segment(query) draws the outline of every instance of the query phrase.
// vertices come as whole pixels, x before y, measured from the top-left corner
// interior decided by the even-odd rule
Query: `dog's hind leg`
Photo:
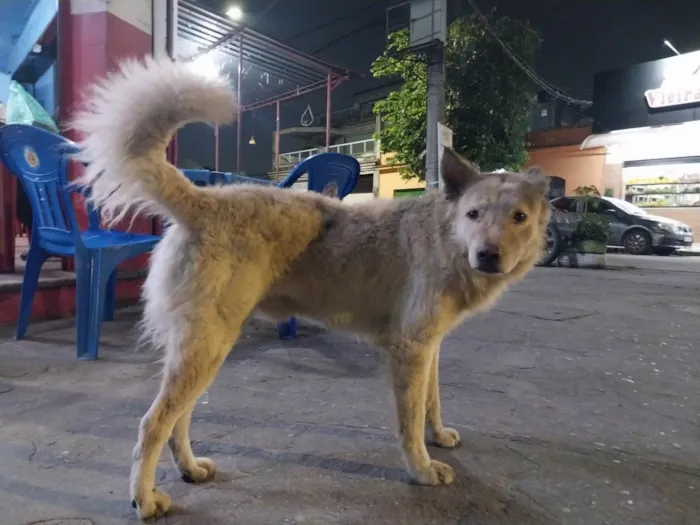
[[[223,319],[213,306],[199,311],[198,321],[189,325],[187,333],[177,348],[168,349],[164,367],[164,373],[159,393],[148,411],[141,421],[138,440],[133,452],[130,488],[132,504],[141,519],[149,519],[165,513],[170,506],[170,499],[166,494],[155,489],[155,475],[157,463],[165,443],[180,420],[182,425],[189,424],[189,415],[196,401],[209,387],[238,336],[241,325],[247,314],[231,318]],[[198,467],[213,469],[213,462],[196,463]],[[195,475],[199,474],[199,470],[193,469]],[[183,435],[180,426],[179,437]],[[191,468],[192,464],[185,465]]]
[[[444,427],[441,418],[441,411],[439,381],[439,343],[437,343],[434,352],[434,356],[430,368],[428,380],[428,386],[426,402],[426,414],[427,436],[429,441],[441,447],[448,448],[452,448],[458,445],[460,441],[459,433],[453,429]]]
[[[418,483],[427,485],[450,484],[454,479],[454,471],[449,465],[430,458],[425,443],[425,431],[427,396],[429,377],[434,360],[435,346],[420,348],[395,347],[390,349],[390,368],[397,408],[400,443],[404,457],[409,469]]]
[[[203,457],[195,457],[192,451],[189,435],[189,429],[191,421],[192,413],[195,407],[196,403],[192,403],[184,412],[177,421],[175,425],[171,436],[168,441],[169,448],[174,462],[183,480],[188,483],[196,483],[204,481],[212,477],[215,471],[215,464],[211,459]]]

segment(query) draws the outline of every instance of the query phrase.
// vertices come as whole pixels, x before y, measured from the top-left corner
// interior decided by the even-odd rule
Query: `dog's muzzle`
[[[486,273],[496,274],[497,273],[501,273],[501,257],[497,248],[489,247],[485,247],[477,252],[477,270]]]

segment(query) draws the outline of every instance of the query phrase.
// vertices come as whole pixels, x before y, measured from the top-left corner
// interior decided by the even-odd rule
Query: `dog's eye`
[[[467,217],[473,220],[477,220],[479,217],[479,211],[477,210],[471,210],[467,213]]]
[[[513,221],[518,224],[522,223],[527,219],[527,215],[524,213],[520,211],[516,211],[513,215]]]

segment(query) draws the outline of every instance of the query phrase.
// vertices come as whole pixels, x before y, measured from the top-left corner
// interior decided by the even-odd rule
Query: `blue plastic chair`
[[[269,180],[239,175],[228,172],[212,171],[204,169],[181,169],[184,175],[197,186],[207,186],[248,183],[270,186],[274,183]]]
[[[342,200],[346,196],[352,192],[358,180],[360,173],[360,164],[354,157],[338,153],[324,152],[309,157],[295,166],[287,176],[278,186],[284,188],[291,187],[303,174],[308,174],[308,191],[314,191],[320,193],[326,193]],[[293,316],[287,321],[278,324],[278,331],[280,339],[296,339],[296,320]]]
[[[150,251],[161,238],[156,236],[101,229],[99,212],[88,205],[88,229],[80,231],[72,204],[72,194],[76,192],[88,193],[68,182],[68,166],[71,161],[65,154],[76,151],[77,146],[63,137],[33,126],[14,124],[0,128],[0,158],[10,172],[18,176],[28,196],[33,214],[33,227],[21,291],[19,319],[17,323],[16,338],[21,340],[25,335],[30,316],[33,299],[41,268],[46,259],[53,255],[74,257],[76,270],[76,299],[77,355],[79,359],[97,359],[102,320],[113,320],[116,295],[116,271],[119,264],[133,257]]]
[[[185,176],[197,186],[208,186],[230,184],[233,182],[233,176],[231,173],[215,171],[211,171],[204,169],[183,169],[182,171]]]

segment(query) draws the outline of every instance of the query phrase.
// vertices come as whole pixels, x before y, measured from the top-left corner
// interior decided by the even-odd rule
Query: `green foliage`
[[[582,186],[578,187],[573,190],[573,194],[578,197],[582,198],[584,205],[584,216],[588,213],[589,208],[594,207],[601,197],[600,193],[596,186],[592,185],[590,186]]]
[[[577,223],[572,234],[572,239],[574,246],[587,241],[592,241],[601,244],[606,244],[611,233],[611,228],[608,218],[602,215],[592,214],[584,214]]]
[[[527,159],[525,136],[529,126],[530,112],[535,101],[534,86],[526,75],[509,57],[489,33],[485,21],[475,15],[468,18],[455,20],[449,27],[445,51],[446,83],[446,124],[454,131],[454,146],[457,151],[486,171],[500,168],[519,169]],[[376,78],[399,77],[403,82],[401,88],[391,93],[388,98],[375,104],[375,112],[382,116],[383,126],[377,137],[381,142],[382,151],[395,153],[393,163],[405,165],[404,176],[423,176],[418,155],[425,149],[427,105],[427,66],[425,61],[410,53],[400,53],[410,45],[408,31],[400,31],[391,35],[387,50],[373,63],[372,72]],[[524,63],[532,67],[540,44],[539,34],[527,24],[505,17],[497,17],[493,12],[486,16],[486,22]]]
[[[595,185],[578,187],[573,192],[576,196],[582,198],[584,205],[583,215],[577,223],[572,234],[572,241],[574,245],[579,245],[587,241],[590,241],[601,244],[606,244],[611,234],[611,229],[609,219],[602,215],[594,213],[589,213],[589,208],[594,210],[598,208],[597,204],[600,200],[601,194]]]

